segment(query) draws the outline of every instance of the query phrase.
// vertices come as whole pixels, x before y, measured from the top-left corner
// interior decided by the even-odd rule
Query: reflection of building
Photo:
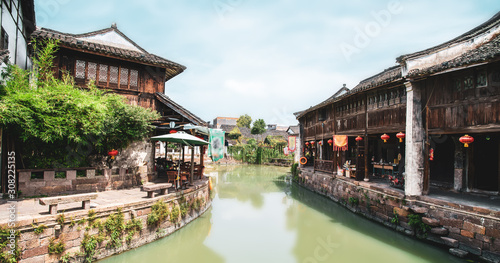
[[[500,105],[497,100],[500,95],[500,51],[498,47],[500,40],[500,13],[480,26],[454,39],[435,47],[397,58],[399,64],[361,82],[351,90],[333,96],[321,103],[297,114],[297,118],[304,132],[301,136],[305,154],[311,155],[315,171],[333,173],[347,161],[352,165],[346,167],[359,179],[368,179],[374,174],[397,174],[406,171],[405,194],[410,195],[420,195],[428,193],[430,185],[434,184],[451,189],[470,191],[485,191],[496,194],[500,191],[499,168],[500,152]],[[474,138],[474,142],[467,149],[460,140],[467,134]],[[347,145],[341,148],[335,145],[339,135],[347,135]],[[388,135],[387,143],[381,138],[384,133]],[[397,138],[398,134],[405,137],[401,143]]]

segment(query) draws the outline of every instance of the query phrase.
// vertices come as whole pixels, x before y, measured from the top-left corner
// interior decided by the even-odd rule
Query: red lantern
[[[330,146],[332,145],[333,141],[334,140],[330,139],[327,141]]]
[[[322,146],[323,144],[321,140],[320,142],[319,140],[318,145]]]
[[[309,146],[309,142],[305,142],[305,145],[308,146]]]
[[[389,135],[385,134],[384,133],[381,137],[382,141],[383,139],[385,144],[390,137]]]
[[[464,143],[464,147],[468,147],[470,143],[474,142],[474,138],[466,134],[467,135],[465,135],[461,137],[460,137],[459,141],[462,143]]]
[[[315,142],[316,141],[311,141],[311,145],[314,146]]]
[[[111,160],[112,158],[113,160],[118,153],[118,151],[113,149],[114,150],[109,151],[108,154],[110,157],[111,155]]]
[[[429,160],[432,161],[434,160],[434,150],[435,149],[431,148],[429,154]]]
[[[396,136],[398,139],[399,137],[400,143],[404,140],[402,139],[405,138],[405,134],[402,132],[398,133]]]
[[[363,139],[361,136],[357,136],[355,139],[357,142],[364,140]]]
[[[172,134],[177,133],[177,130],[170,130],[169,133]]]

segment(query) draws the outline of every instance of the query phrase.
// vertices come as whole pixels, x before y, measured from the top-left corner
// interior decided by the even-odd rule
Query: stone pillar
[[[463,145],[459,141],[454,138],[452,138],[453,141],[455,145],[454,162],[454,190],[459,191],[463,190],[464,182],[464,158]]]
[[[407,93],[406,118],[406,147],[405,170],[406,175],[405,178],[405,194],[409,196],[415,196],[422,195],[423,191],[424,168],[424,130],[422,118],[422,113],[421,88],[415,82],[406,82],[405,84]]]

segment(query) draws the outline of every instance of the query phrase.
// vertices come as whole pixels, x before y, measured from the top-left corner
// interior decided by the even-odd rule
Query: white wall
[[[29,36],[26,36],[24,30],[23,31],[24,26],[22,12],[20,5],[20,0],[12,0],[11,9],[10,13],[5,2],[0,0],[1,10],[0,17],[1,25],[8,35],[9,39],[9,44],[8,49],[10,53],[9,56],[10,63],[15,64],[24,69],[25,69],[31,66],[27,53],[27,48],[29,41]]]

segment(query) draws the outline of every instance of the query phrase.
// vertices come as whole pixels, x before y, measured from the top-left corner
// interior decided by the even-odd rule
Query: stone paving
[[[33,219],[37,218],[37,217],[49,215],[49,206],[39,205],[39,198],[32,198],[30,199],[26,199],[15,201],[0,200],[0,224],[8,222],[9,210],[10,205],[15,205],[17,216],[17,221]],[[137,202],[142,200],[145,201],[152,200],[147,197],[147,192],[141,191],[141,187],[136,187],[136,188],[98,192],[98,198],[90,201],[91,208],[97,208],[114,207],[129,203]],[[81,208],[82,202],[74,202],[72,203],[58,205],[58,209],[59,213],[63,212],[80,211],[84,210]],[[194,181],[195,186],[202,184],[202,181]],[[175,192],[175,188],[170,188],[169,193]],[[163,183],[163,181],[159,181],[155,183]],[[179,189],[180,192],[183,189]]]

